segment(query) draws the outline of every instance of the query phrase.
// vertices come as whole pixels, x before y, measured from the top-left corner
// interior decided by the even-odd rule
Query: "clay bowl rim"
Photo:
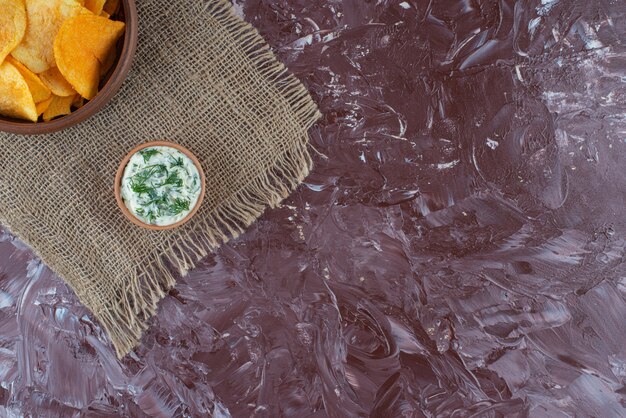
[[[172,142],[159,140],[161,141],[155,141],[147,142],[137,146],[131,150],[121,162],[116,173],[114,189],[115,197],[118,205],[125,217],[134,224],[146,229],[160,231],[174,229],[186,223],[197,213],[203,202],[206,191],[206,181],[204,171],[200,162],[196,156],[188,149],[181,145]],[[121,181],[126,167],[132,156],[143,149],[157,146],[162,146],[174,148],[183,153],[190,158],[198,170],[201,182],[201,192],[195,205],[187,216],[174,224],[162,226],[148,224],[143,222],[130,212],[126,206],[121,196]]]
[[[127,77],[136,53],[138,36],[138,17],[135,0],[122,0],[122,5],[124,12],[124,21],[126,25],[122,50],[119,54],[117,63],[109,78],[96,96],[82,107],[65,116],[46,122],[40,122],[20,121],[16,119],[0,116],[0,131],[23,135],[38,135],[56,132],[72,127],[92,117],[105,107],[116,94]]]

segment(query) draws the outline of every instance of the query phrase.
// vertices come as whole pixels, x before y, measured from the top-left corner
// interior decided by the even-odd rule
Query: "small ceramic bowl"
[[[50,133],[62,130],[78,124],[99,112],[112,98],[117,92],[128,75],[136,50],[138,35],[138,19],[135,0],[122,0],[118,12],[113,15],[114,20],[122,21],[126,23],[125,33],[118,43],[118,59],[109,72],[102,78],[99,91],[95,98],[88,102],[79,109],[75,110],[70,114],[47,122],[32,122],[10,118],[0,115],[0,131],[26,135],[34,135]]]
[[[114,187],[115,197],[119,207],[124,215],[134,224],[147,229],[154,230],[167,230],[175,228],[187,222],[193,217],[200,207],[205,195],[205,175],[198,159],[186,148],[177,144],[165,141],[154,141],[139,145],[129,152],[127,156],[121,162],[116,174]],[[125,169],[132,156],[143,149],[157,146],[161,146],[174,148],[181,152],[191,159],[198,170],[201,182],[201,190],[196,204],[185,218],[171,225],[162,226],[147,224],[143,222],[131,213],[125,204],[121,196],[121,185]]]

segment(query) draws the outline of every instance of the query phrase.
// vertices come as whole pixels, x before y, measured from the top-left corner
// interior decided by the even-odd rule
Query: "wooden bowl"
[[[34,123],[29,121],[14,119],[0,115],[0,131],[26,135],[34,135],[50,133],[62,130],[78,124],[84,121],[99,112],[112,98],[117,92],[126,78],[131,66],[136,50],[138,35],[138,19],[135,0],[122,0],[119,11],[113,16],[114,20],[122,21],[126,23],[125,33],[118,43],[118,56],[117,61],[101,81],[99,91],[95,98],[88,102],[82,107],[65,116],[46,122],[40,122]]]
[[[206,190],[204,172],[198,159],[186,148],[178,144],[165,141],[154,141],[139,145],[130,151],[120,164],[115,177],[114,191],[116,200],[123,214],[134,224],[150,230],[167,230],[175,228],[187,222],[193,217],[200,207],[204,198]],[[201,182],[201,190],[196,204],[185,218],[178,222],[171,225],[161,226],[146,224],[132,214],[125,204],[121,196],[121,183],[125,169],[132,156],[143,149],[156,146],[162,146],[174,148],[181,152],[191,159],[198,170]]]

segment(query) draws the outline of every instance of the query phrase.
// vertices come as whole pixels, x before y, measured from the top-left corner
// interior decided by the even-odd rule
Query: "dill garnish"
[[[171,163],[171,166],[172,168],[177,167],[184,167],[184,161],[182,157],[178,157],[177,159],[173,159]]]
[[[138,181],[131,177],[130,182],[130,187],[132,191],[140,195],[145,193],[149,193],[150,191],[154,190],[154,188],[147,185],[142,181]]]
[[[147,193],[155,192],[155,188],[147,184],[147,182],[150,178],[156,174],[167,174],[167,169],[165,165],[161,164],[154,164],[156,165],[147,166],[141,171],[130,178],[130,187],[132,191],[139,194],[139,195]]]
[[[145,150],[139,151],[139,153],[143,158],[144,162],[148,163],[150,159],[154,156],[161,153],[158,150],[154,149],[147,149]]]
[[[150,178],[156,175],[163,174],[167,175],[168,171],[166,165],[162,164],[156,164],[147,166],[141,171],[134,176],[138,181],[145,182]]]
[[[146,216],[147,220],[148,218],[149,223],[155,223],[157,216],[153,211],[149,211]]]
[[[162,186],[171,185],[175,186],[176,187],[182,187],[183,183],[183,181],[179,176],[177,172],[170,172],[168,176]]]
[[[149,193],[150,201],[145,204],[150,205],[155,205],[158,207],[160,207],[168,204],[168,197],[166,194],[160,195],[157,194],[155,189],[155,191],[151,193]]]
[[[173,215],[177,215],[183,212],[184,211],[188,211],[190,206],[190,201],[185,199],[177,198],[175,198],[173,203],[169,208],[169,212]]]
[[[161,164],[154,165],[148,166],[141,171],[134,175],[130,180],[131,188],[134,192],[139,193],[147,193],[151,187],[146,185],[146,182],[153,176],[162,174],[167,175],[167,169],[165,165]]]

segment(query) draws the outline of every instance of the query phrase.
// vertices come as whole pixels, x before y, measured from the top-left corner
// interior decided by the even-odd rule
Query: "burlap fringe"
[[[321,116],[307,89],[276,58],[256,29],[239,19],[233,12],[231,3],[227,0],[215,0],[207,2],[207,12],[225,26],[259,70],[261,75],[276,87],[287,100],[298,122],[302,127],[302,135],[292,148],[281,155],[267,171],[219,205],[191,234],[176,242],[167,244],[149,257],[148,262],[142,263],[127,281],[128,286],[120,292],[119,299],[111,302],[100,312],[94,312],[109,335],[120,359],[129,353],[138,343],[147,326],[148,319],[156,313],[158,303],[175,284],[175,278],[171,271],[172,267],[184,276],[197,262],[230,238],[236,238],[262,214],[267,206],[275,207],[293,191],[307,176],[312,166],[312,161],[307,149],[307,131]]]

